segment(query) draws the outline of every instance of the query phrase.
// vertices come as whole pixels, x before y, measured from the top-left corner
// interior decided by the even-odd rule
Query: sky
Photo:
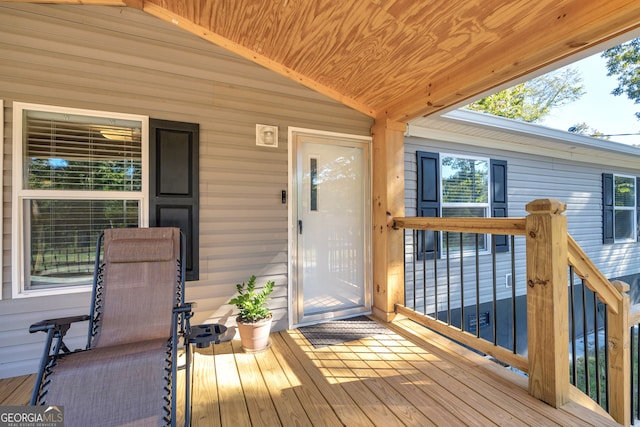
[[[610,93],[617,85],[617,78],[607,76],[606,61],[599,53],[574,63],[568,66],[579,69],[582,75],[584,88],[586,93],[578,100],[553,110],[550,115],[538,124],[553,128],[565,130],[574,125],[584,122],[591,128],[607,135],[618,134],[637,134],[630,136],[612,136],[609,140],[629,144],[635,144],[640,145],[640,121],[635,117],[635,112],[640,111],[640,104],[635,104],[624,95],[615,96]]]

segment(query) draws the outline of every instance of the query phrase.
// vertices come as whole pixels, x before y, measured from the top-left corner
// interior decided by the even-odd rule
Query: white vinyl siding
[[[57,5],[2,3],[0,7],[0,38],[4,44],[0,64],[0,98],[5,100],[4,240],[4,261],[11,260],[10,244],[13,233],[10,226],[12,182],[11,158],[12,138],[6,131],[12,127],[12,106],[15,101],[147,116],[151,118],[200,124],[200,280],[186,283],[186,299],[197,302],[194,324],[205,322],[233,322],[232,307],[226,304],[235,293],[235,284],[255,274],[261,280],[275,280],[276,286],[269,304],[274,313],[274,330],[287,328],[288,238],[288,206],[281,201],[281,192],[288,189],[288,162],[287,127],[298,127],[369,136],[373,119],[197,37],[134,8],[79,5]],[[81,293],[34,298],[12,298],[11,263],[4,265],[3,299],[0,303],[0,377],[35,371],[42,349],[43,337],[26,331],[31,323],[47,318],[87,313],[90,294]],[[256,124],[278,126],[278,147],[256,147]],[[86,341],[86,329],[71,329],[68,345],[76,349]]]

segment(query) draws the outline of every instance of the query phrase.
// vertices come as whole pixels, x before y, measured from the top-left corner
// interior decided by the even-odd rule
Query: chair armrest
[[[192,308],[196,307],[196,303],[194,302],[185,302],[184,304],[178,305],[174,307],[173,312],[177,314],[184,313],[189,313],[192,309]]]
[[[32,333],[51,330],[64,331],[68,330],[71,324],[76,322],[87,321],[90,319],[90,315],[77,315],[79,316],[74,316],[44,320],[31,325],[29,328],[29,332]]]

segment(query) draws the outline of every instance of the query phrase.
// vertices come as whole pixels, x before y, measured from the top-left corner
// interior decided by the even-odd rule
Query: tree
[[[598,138],[608,140],[610,139],[610,135],[606,135],[600,131],[589,126],[583,122],[582,123],[578,123],[568,128],[569,132]]]
[[[636,38],[632,40],[609,49],[603,52],[602,57],[607,60],[606,65],[608,72],[607,76],[616,76],[618,81],[618,85],[612,92],[613,95],[619,96],[624,94],[636,104],[640,104],[640,38]],[[634,113],[639,121],[640,119],[640,112]]]
[[[578,99],[585,93],[582,83],[582,77],[577,69],[568,67],[541,76],[484,98],[469,105],[465,108],[477,111],[484,112],[503,117],[520,120],[527,122],[537,122],[549,114],[553,108],[561,106]]]

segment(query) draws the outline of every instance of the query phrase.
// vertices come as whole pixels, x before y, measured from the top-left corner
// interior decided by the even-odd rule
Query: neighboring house
[[[640,247],[638,227],[640,220],[640,148],[466,110],[457,110],[439,117],[417,119],[410,124],[405,141],[405,191],[406,216],[461,216],[526,217],[526,203],[539,198],[555,198],[567,204],[568,231],[603,273],[610,279],[621,279],[631,284],[631,303],[640,301]],[[510,298],[511,260],[509,244],[503,238],[496,242],[498,299]],[[491,244],[486,236],[480,240],[481,259],[485,262],[481,270],[481,303],[492,293]],[[519,296],[525,289],[525,252],[524,239],[516,241],[515,255],[516,273],[514,277]],[[421,253],[429,260],[433,259],[433,243],[427,239],[425,251],[418,244],[417,269],[421,280],[422,268]],[[406,274],[407,298],[412,298],[412,274]],[[475,269],[469,266],[465,274],[472,284],[475,280]],[[474,292],[469,290],[464,305],[475,304]],[[445,268],[439,270],[440,283],[445,282]],[[475,241],[463,242],[466,250],[473,248]],[[440,243],[437,256],[441,258],[444,244]],[[442,310],[446,299],[441,297],[438,310]],[[407,258],[411,259],[411,247],[407,245]],[[453,304],[459,307],[459,298]],[[460,242],[455,241],[456,251]],[[527,310],[520,310],[523,317]],[[426,305],[433,304],[433,298]]]
[[[0,87],[4,129],[3,203],[4,209],[2,283],[0,306],[0,378],[36,371],[44,336],[27,333],[29,325],[42,319],[84,313],[89,309],[87,257],[96,245],[87,228],[117,225],[147,225],[172,216],[180,223],[192,221],[200,255],[189,261],[193,276],[187,284],[186,299],[198,302],[194,322],[234,322],[233,307],[226,304],[235,292],[235,284],[256,273],[260,283],[273,279],[277,284],[270,303],[274,312],[275,330],[290,327],[288,289],[290,260],[288,217],[293,195],[289,193],[289,143],[291,129],[310,129],[322,138],[332,138],[334,133],[356,135],[366,142],[373,119],[136,9],[83,6],[4,4],[0,10],[0,38],[3,42]],[[74,131],[84,122],[100,127],[101,133],[66,135],[67,144],[55,144],[57,134]],[[279,129],[277,141],[256,141],[257,124]],[[64,259],[42,256],[44,247],[58,242],[66,248],[72,243],[77,251],[57,251]],[[85,171],[89,159],[113,161],[107,170]],[[174,174],[197,161],[195,181]],[[83,346],[85,330],[71,330],[71,346]],[[199,210],[199,217],[184,219],[183,211]],[[23,134],[30,135],[23,148],[19,142]],[[65,162],[78,166],[67,173]],[[81,152],[70,141],[88,148]],[[193,197],[185,206],[183,194]],[[37,160],[60,157],[56,162]]]

